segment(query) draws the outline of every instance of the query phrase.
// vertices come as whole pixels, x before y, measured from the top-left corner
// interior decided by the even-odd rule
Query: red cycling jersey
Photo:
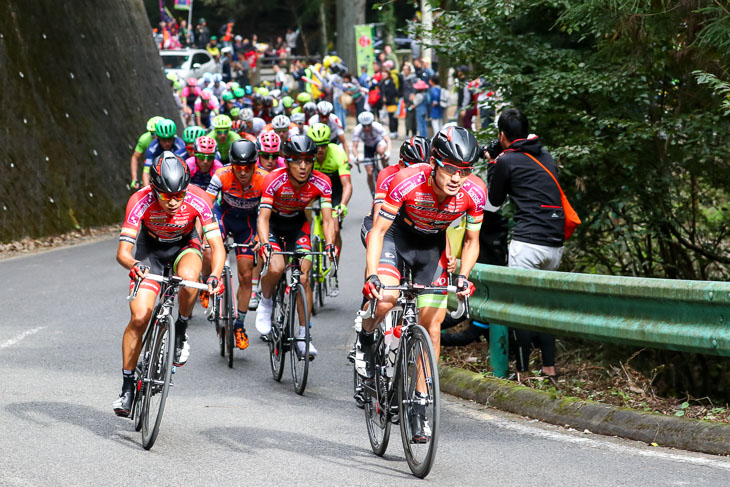
[[[214,204],[224,210],[232,210],[235,212],[257,212],[259,204],[263,191],[265,178],[269,173],[260,167],[255,168],[254,173],[247,187],[243,188],[236,177],[232,165],[228,165],[216,171],[207,189],[208,195],[212,198],[216,198],[220,191],[222,194],[221,201]]]
[[[396,165],[389,166],[380,171],[376,183],[375,195],[374,198],[373,205],[383,203],[388,192],[391,183],[401,168],[399,164],[394,164]],[[425,165],[425,163],[421,163],[419,164],[414,164],[407,167],[413,167],[421,165]]]
[[[203,228],[204,235],[209,238],[220,235],[220,231],[213,214],[205,192],[196,186],[189,185],[183,203],[174,215],[169,215],[160,205],[153,191],[152,187],[148,185],[133,194],[127,205],[125,218],[121,233],[120,240],[134,244],[142,226],[154,238],[160,242],[167,243],[173,243],[181,240],[193,231],[196,218],[200,218]]]
[[[399,215],[399,221],[408,227],[424,234],[435,234],[446,230],[451,223],[466,213],[468,230],[479,230],[483,219],[483,209],[487,201],[487,188],[483,181],[474,175],[468,177],[457,194],[439,203],[433,187],[433,170],[430,165],[420,164],[398,171],[390,184],[388,192],[378,214],[392,221]]]
[[[298,192],[292,185],[287,168],[280,168],[269,173],[264,180],[264,191],[260,206],[262,208],[268,208],[285,217],[295,216],[305,209],[317,196],[322,198],[321,208],[332,208],[331,196],[332,192],[331,181],[328,176],[314,169],[309,179]]]

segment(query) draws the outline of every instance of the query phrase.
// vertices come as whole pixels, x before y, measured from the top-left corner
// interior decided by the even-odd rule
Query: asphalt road
[[[314,319],[313,338],[320,355],[312,365],[305,396],[294,394],[288,366],[281,384],[271,379],[266,345],[255,338],[247,351],[238,352],[232,371],[218,354],[215,332],[197,307],[189,329],[192,358],[176,373],[158,441],[150,452],[143,449],[131,421],[114,416],[111,406],[121,387],[121,336],[129,315],[126,303],[127,273],[113,260],[117,242],[112,239],[1,261],[0,326],[0,485],[249,485],[269,485],[290,482],[324,485],[397,485],[422,482],[412,477],[404,459],[397,427],[385,458],[376,457],[370,450],[362,412],[351,399],[352,370],[345,357],[353,340],[352,317],[360,300],[364,255],[357,232],[370,201],[363,176],[354,171],[355,197],[345,223],[340,298],[328,300],[326,310]],[[442,485],[552,486],[697,485],[719,486],[730,484],[730,461],[725,458],[668,450],[543,424],[442,395],[442,432],[435,466],[425,482]],[[246,327],[255,331],[251,312]]]

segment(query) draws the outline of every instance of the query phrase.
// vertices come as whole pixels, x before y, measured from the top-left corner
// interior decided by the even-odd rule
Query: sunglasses
[[[224,130],[215,129],[217,130],[215,131],[217,135],[223,135],[228,133],[229,131],[224,129]]]
[[[188,152],[192,152],[194,149],[194,145],[192,144],[186,144],[186,149]]]
[[[158,198],[163,201],[167,201],[176,200],[180,201],[184,199],[187,191],[183,191],[172,193],[166,193],[155,191]]]
[[[232,165],[234,169],[246,172],[250,172],[251,171],[255,168],[255,164],[236,164],[232,163]]]
[[[305,165],[310,165],[314,164],[314,158],[286,158],[286,162],[289,163],[300,164],[300,166],[303,162]]]
[[[452,176],[458,173],[461,178],[465,178],[472,174],[474,168],[467,168],[448,163],[435,158],[434,158],[439,166],[450,176]]]
[[[215,159],[215,155],[214,154],[210,154],[196,153],[195,156],[198,160],[199,159],[206,161],[210,161]]]
[[[259,156],[264,159],[273,159],[277,157],[278,157],[278,153],[259,152]]]

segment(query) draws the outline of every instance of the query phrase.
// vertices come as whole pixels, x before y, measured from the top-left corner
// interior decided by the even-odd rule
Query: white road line
[[[6,348],[16,344],[23,340],[25,338],[38,332],[47,326],[41,326],[25,331],[17,336],[11,339],[4,342],[0,343],[0,349]]]

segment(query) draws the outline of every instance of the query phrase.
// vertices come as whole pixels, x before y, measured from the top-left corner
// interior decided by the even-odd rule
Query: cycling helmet
[[[225,102],[229,101],[233,101],[234,97],[234,94],[229,91],[225,91],[221,96],[222,100]]]
[[[302,124],[306,122],[306,118],[305,114],[301,112],[296,112],[298,113],[293,113],[290,118],[291,122],[295,123],[296,124]]]
[[[213,77],[213,81],[216,83],[218,83],[222,82],[222,75],[219,73],[215,73]]]
[[[329,144],[331,131],[327,124],[320,123],[316,123],[308,129],[307,136],[313,140],[317,146]]]
[[[245,88],[245,94],[247,95],[251,95],[253,93],[253,89],[251,85],[246,85]]]
[[[290,122],[289,118],[285,115],[278,115],[273,118],[272,123],[273,130],[279,130],[288,129]]]
[[[281,116],[279,115],[284,115],[284,109],[282,105],[279,104],[274,106],[274,107],[270,109],[270,113],[272,117]]]
[[[243,98],[245,95],[245,93],[243,89],[241,88],[235,88],[233,91],[233,96],[234,94],[235,98]]]
[[[274,99],[279,99],[281,96],[281,90],[277,89],[275,89],[271,91],[270,94]]]
[[[242,165],[255,164],[258,160],[258,152],[256,144],[246,139],[239,139],[232,144],[229,153],[229,159],[232,165]]]
[[[189,87],[193,87],[197,86],[198,82],[197,78],[193,77],[189,77],[187,80],[187,84]]]
[[[172,120],[163,118],[156,123],[155,128],[155,134],[160,138],[171,138],[175,136],[176,132],[176,123]]]
[[[317,111],[317,105],[313,102],[310,101],[305,104],[302,109],[307,117],[307,118],[311,118]]]
[[[358,123],[364,126],[371,126],[374,121],[374,116],[372,112],[366,111],[362,111],[357,117],[357,119]]]
[[[245,124],[244,120],[236,119],[232,121],[231,131],[232,130],[237,133],[238,133],[245,130]]]
[[[258,92],[254,94],[252,100],[254,105],[255,104],[262,104],[263,102],[263,96],[259,93]]]
[[[241,108],[235,106],[230,109],[229,115],[231,119],[236,119],[239,117]]]
[[[194,151],[195,153],[210,154],[215,154],[217,148],[217,144],[216,140],[212,137],[208,136],[203,136],[198,138],[195,142]]]
[[[294,99],[293,98],[289,96],[284,96],[281,101],[281,105],[286,108],[290,108],[292,107],[294,103]]]
[[[212,94],[206,89],[201,92],[200,97],[202,100],[207,101],[211,99],[212,95]]]
[[[202,75],[202,78],[209,82],[213,80],[213,74],[208,72],[207,72]]]
[[[213,127],[217,130],[231,129],[232,122],[229,116],[225,115],[217,115],[213,120]]]
[[[475,137],[466,129],[462,127],[450,127],[437,133],[433,138],[431,144],[431,155],[440,160],[446,159],[449,163],[459,166],[466,167],[471,167],[478,160],[480,152],[478,143]]]
[[[157,122],[164,119],[164,117],[159,116],[155,116],[150,118],[147,122],[146,127],[148,132],[155,132],[155,129]]]
[[[268,95],[263,97],[263,103],[265,107],[269,107],[269,108],[273,107],[273,103],[274,101],[272,97]]]
[[[260,87],[258,90],[258,91],[262,96],[263,97],[269,96],[270,94],[269,90],[265,87]]]
[[[155,159],[150,169],[150,183],[153,188],[159,192],[164,193],[177,193],[185,190],[190,182],[190,172],[188,167],[180,158],[170,151],[165,151]]]
[[[253,110],[250,108],[246,108],[242,109],[239,115],[239,118],[244,121],[249,121],[253,120],[254,116]]]
[[[260,133],[258,140],[259,149],[263,152],[270,153],[278,153],[281,148],[281,139],[277,133],[270,131]]]
[[[428,162],[431,152],[431,142],[427,138],[420,136],[414,136],[403,142],[400,148],[400,159],[408,166],[412,164],[424,163]]]
[[[321,117],[327,117],[331,114],[333,110],[333,104],[327,101],[320,101],[316,106],[318,112]]]
[[[297,100],[300,104],[304,104],[310,102],[311,100],[311,95],[306,92],[302,92],[297,95]]]
[[[314,157],[317,151],[317,147],[314,141],[306,135],[298,134],[289,137],[283,145],[283,153],[286,158],[298,159],[305,158]]]
[[[199,126],[189,126],[184,129],[183,136],[183,141],[187,144],[192,144],[200,137],[205,136],[205,129]]]

